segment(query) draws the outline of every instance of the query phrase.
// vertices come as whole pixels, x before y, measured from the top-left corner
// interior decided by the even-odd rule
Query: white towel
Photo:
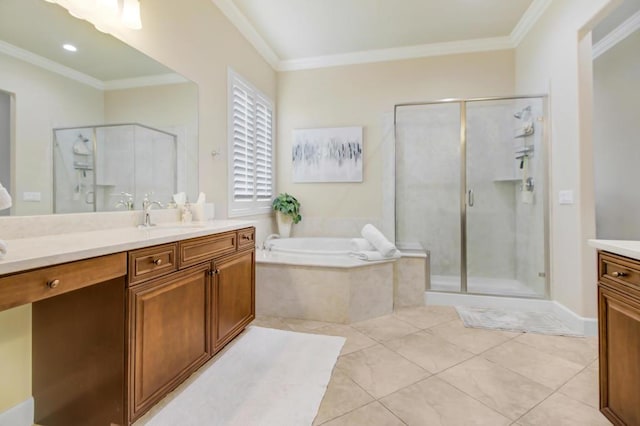
[[[361,233],[363,238],[369,241],[375,248],[375,249],[381,253],[383,257],[388,258],[393,256],[398,251],[394,244],[393,244],[376,228],[372,224],[368,224],[363,227]]]
[[[7,250],[8,246],[6,242],[2,240],[0,240],[0,259],[2,259],[7,252]]]
[[[350,240],[350,250],[354,252],[365,251],[372,251],[376,250],[374,246],[367,240],[363,238],[354,238]]]
[[[7,190],[3,187],[1,183],[0,184],[0,210],[9,209],[12,205],[12,199],[10,195]]]
[[[384,257],[379,251],[375,250],[370,251],[366,250],[361,251],[354,251],[349,253],[350,256],[355,257],[361,260],[366,261],[379,261],[392,259],[396,259],[401,257],[400,253],[396,249],[396,251],[392,256]]]

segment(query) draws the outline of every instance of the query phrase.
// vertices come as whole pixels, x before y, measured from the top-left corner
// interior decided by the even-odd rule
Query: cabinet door
[[[205,265],[192,268],[130,288],[129,293],[129,366],[128,370],[129,382],[129,413],[131,422],[137,418],[208,359],[208,311],[209,266]]]
[[[640,419],[640,302],[617,291],[613,291],[601,285],[599,289],[600,374],[600,402],[601,410],[615,425],[640,425]]]
[[[251,250],[236,254],[214,263],[213,298],[212,320],[213,328],[213,350],[216,352],[243,330],[255,317],[255,251]]]

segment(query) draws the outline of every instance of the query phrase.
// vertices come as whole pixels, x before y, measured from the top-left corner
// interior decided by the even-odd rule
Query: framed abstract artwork
[[[293,130],[292,156],[293,166],[293,183],[328,182],[363,182],[363,127],[337,127],[335,128],[298,129]]]

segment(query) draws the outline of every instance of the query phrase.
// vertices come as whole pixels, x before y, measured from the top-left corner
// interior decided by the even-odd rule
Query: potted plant
[[[278,228],[278,232],[281,237],[286,238],[290,237],[291,225],[299,223],[303,217],[300,214],[300,202],[294,197],[286,193],[281,193],[273,200],[272,207],[276,212],[276,217]]]

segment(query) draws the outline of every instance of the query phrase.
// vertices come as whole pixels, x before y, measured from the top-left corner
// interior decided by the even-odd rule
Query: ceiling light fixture
[[[138,30],[142,28],[140,13],[140,5],[139,0],[45,0],[45,1],[58,4],[68,10],[71,15],[77,18],[89,21],[99,30],[103,32],[111,32],[107,29],[123,26],[130,29]]]
[[[67,43],[62,46],[65,50],[72,52],[76,52],[77,50],[76,46]]]

